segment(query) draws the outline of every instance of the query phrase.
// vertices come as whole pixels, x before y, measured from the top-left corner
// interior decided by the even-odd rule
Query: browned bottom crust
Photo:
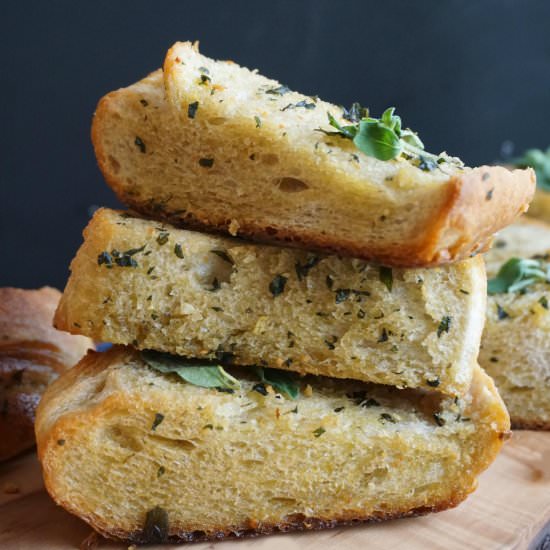
[[[467,495],[456,495],[448,501],[432,506],[423,506],[404,512],[377,512],[370,516],[335,519],[323,519],[312,517],[307,517],[302,514],[287,517],[285,522],[274,524],[259,523],[253,520],[249,521],[247,526],[222,527],[218,529],[207,531],[200,530],[186,531],[173,526],[169,528],[168,532],[163,532],[162,528],[152,528],[130,532],[114,528],[108,531],[97,529],[105,538],[125,541],[135,544],[168,543],[172,544],[194,542],[219,541],[229,539],[251,538],[273,534],[281,533],[311,531],[356,526],[365,524],[418,516],[441,511],[455,507],[462,502]]]
[[[245,238],[256,242],[273,245],[301,248],[322,253],[332,253],[342,256],[348,256],[379,264],[402,268],[434,267],[451,263],[487,251],[493,242],[492,236],[482,243],[474,243],[461,257],[433,255],[433,238],[429,233],[421,243],[405,243],[400,246],[385,244],[378,248],[372,245],[366,248],[352,241],[340,241],[329,234],[309,233],[303,230],[299,234],[283,227],[252,225],[242,225],[238,226],[238,237]],[[149,218],[185,229],[228,236],[230,232],[231,219],[221,223],[211,223],[208,219],[186,211],[168,211],[165,205],[153,202],[146,203],[135,200],[132,196],[120,192],[118,187],[113,186],[120,201],[127,205],[131,210],[132,215]]]

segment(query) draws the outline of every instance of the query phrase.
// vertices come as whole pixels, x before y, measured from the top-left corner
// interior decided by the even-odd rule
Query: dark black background
[[[550,2],[543,0],[409,0],[362,1],[358,0],[154,1],[150,0],[54,1],[4,3],[0,12],[2,64],[1,109],[0,285],[34,287],[46,284],[62,287],[68,274],[68,264],[81,240],[81,231],[95,205],[117,205],[96,167],[89,136],[90,120],[98,99],[108,91],[132,83],[161,65],[165,51],[176,40],[201,40],[201,52],[214,57],[229,58],[279,80],[296,89],[343,105],[358,100],[378,115],[388,105],[395,105],[405,124],[418,131],[430,151],[446,150],[472,164],[496,161],[504,141],[511,140],[518,151],[531,146],[545,147],[550,141]]]

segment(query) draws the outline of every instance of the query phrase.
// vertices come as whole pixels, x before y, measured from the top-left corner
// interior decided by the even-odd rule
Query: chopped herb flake
[[[290,92],[290,90],[287,86],[283,85],[280,85],[279,87],[266,90],[265,93],[268,94],[277,95],[281,96],[289,92]]]
[[[156,428],[161,424],[164,419],[164,415],[160,413],[156,413],[155,416],[151,429],[152,431],[156,431]]]
[[[184,257],[181,244],[177,243],[176,243],[174,247],[174,252],[177,257],[181,259],[185,258]]]
[[[314,255],[310,255],[307,259],[304,264],[297,262],[295,264],[295,268],[298,279],[300,281],[308,276],[310,270],[318,264],[321,260],[321,258]]]
[[[141,153],[146,153],[146,146],[145,144],[140,137],[136,136],[134,142],[136,146],[140,149]]]
[[[201,167],[210,168],[212,167],[214,163],[214,159],[212,158],[200,158],[199,160],[199,164]]]
[[[498,320],[502,320],[508,318],[509,316],[509,314],[498,304],[496,304],[497,308],[497,316]]]
[[[339,304],[347,300],[351,293],[351,289],[337,289],[335,292],[335,304]]]
[[[283,293],[287,282],[288,278],[278,273],[274,278],[269,285],[269,289],[274,298]]]
[[[444,316],[440,322],[438,327],[437,330],[437,337],[439,338],[444,333],[448,333],[450,329],[452,318],[449,316]]]
[[[315,103],[309,103],[305,100],[302,100],[294,104],[289,104],[282,108],[281,111],[284,111],[292,109],[300,108],[304,108],[308,110],[315,109],[316,107]]]
[[[314,436],[317,438],[318,438],[325,433],[326,433],[326,429],[322,428],[324,427],[320,427],[313,431]]]
[[[392,268],[383,266],[381,266],[379,272],[379,277],[381,282],[385,285],[389,292],[391,292],[393,285],[393,273]]]
[[[191,119],[195,118],[195,116],[199,106],[199,102],[197,101],[194,102],[189,104],[188,107],[188,118],[192,118]]]
[[[156,240],[158,244],[162,246],[163,245],[169,240],[169,234],[170,233],[162,231],[164,232],[160,232]]]
[[[99,253],[97,260],[98,265],[104,265],[108,268],[112,268],[113,266],[112,258],[110,254],[106,251]]]

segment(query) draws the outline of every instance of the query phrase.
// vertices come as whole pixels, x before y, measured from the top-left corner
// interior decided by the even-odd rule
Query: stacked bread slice
[[[40,407],[35,429],[46,485],[53,498],[106,536],[139,542],[201,540],[321,527],[419,514],[455,506],[475,488],[477,477],[494,459],[509,428],[509,418],[491,379],[476,365],[486,308],[486,276],[482,259],[469,256],[485,249],[493,234],[524,211],[534,191],[533,172],[492,167],[466,168],[457,159],[441,154],[435,162],[420,154],[381,160],[358,150],[350,139],[331,133],[326,113],[343,124],[350,112],[300,94],[235,64],[207,59],[190,43],[176,44],[167,54],[164,70],[101,100],[93,125],[94,146],[105,179],[133,212],[99,209],[84,232],[85,241],[71,265],[72,273],[55,318],[57,328],[117,344],[108,353],[91,354],[49,389]]]
[[[478,362],[494,379],[509,411],[514,428],[521,428],[550,430],[550,237],[550,226],[544,222],[525,217],[500,233],[494,247],[486,254],[487,274],[490,278],[487,317]]]

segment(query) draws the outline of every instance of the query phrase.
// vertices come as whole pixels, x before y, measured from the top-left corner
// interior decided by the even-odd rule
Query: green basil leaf
[[[390,107],[384,111],[380,119],[380,122],[391,130],[395,131],[398,136],[401,132],[401,117],[394,115],[395,107]]]
[[[534,283],[542,281],[550,282],[550,265],[544,266],[540,260],[530,259],[511,258],[505,263],[501,267],[496,276],[488,281],[488,294],[494,294],[512,292],[517,292],[526,288]]]
[[[400,155],[402,151],[402,145],[400,140],[396,133],[379,122],[373,122],[361,121],[359,124],[359,131],[353,140],[358,149],[367,155],[384,161],[393,159]]]
[[[424,150],[424,144],[420,139],[417,134],[409,129],[406,129],[401,132],[401,140],[415,148]]]
[[[143,360],[152,368],[162,373],[173,373],[177,375],[185,381],[196,386],[207,388],[238,389],[240,385],[239,381],[226,372],[220,365],[214,364],[209,364],[206,361],[194,360],[169,354],[147,350],[141,352]]]
[[[279,393],[285,394],[292,399],[296,399],[299,395],[300,385],[298,376],[293,373],[270,368],[256,367],[256,373],[262,382],[270,385]]]

